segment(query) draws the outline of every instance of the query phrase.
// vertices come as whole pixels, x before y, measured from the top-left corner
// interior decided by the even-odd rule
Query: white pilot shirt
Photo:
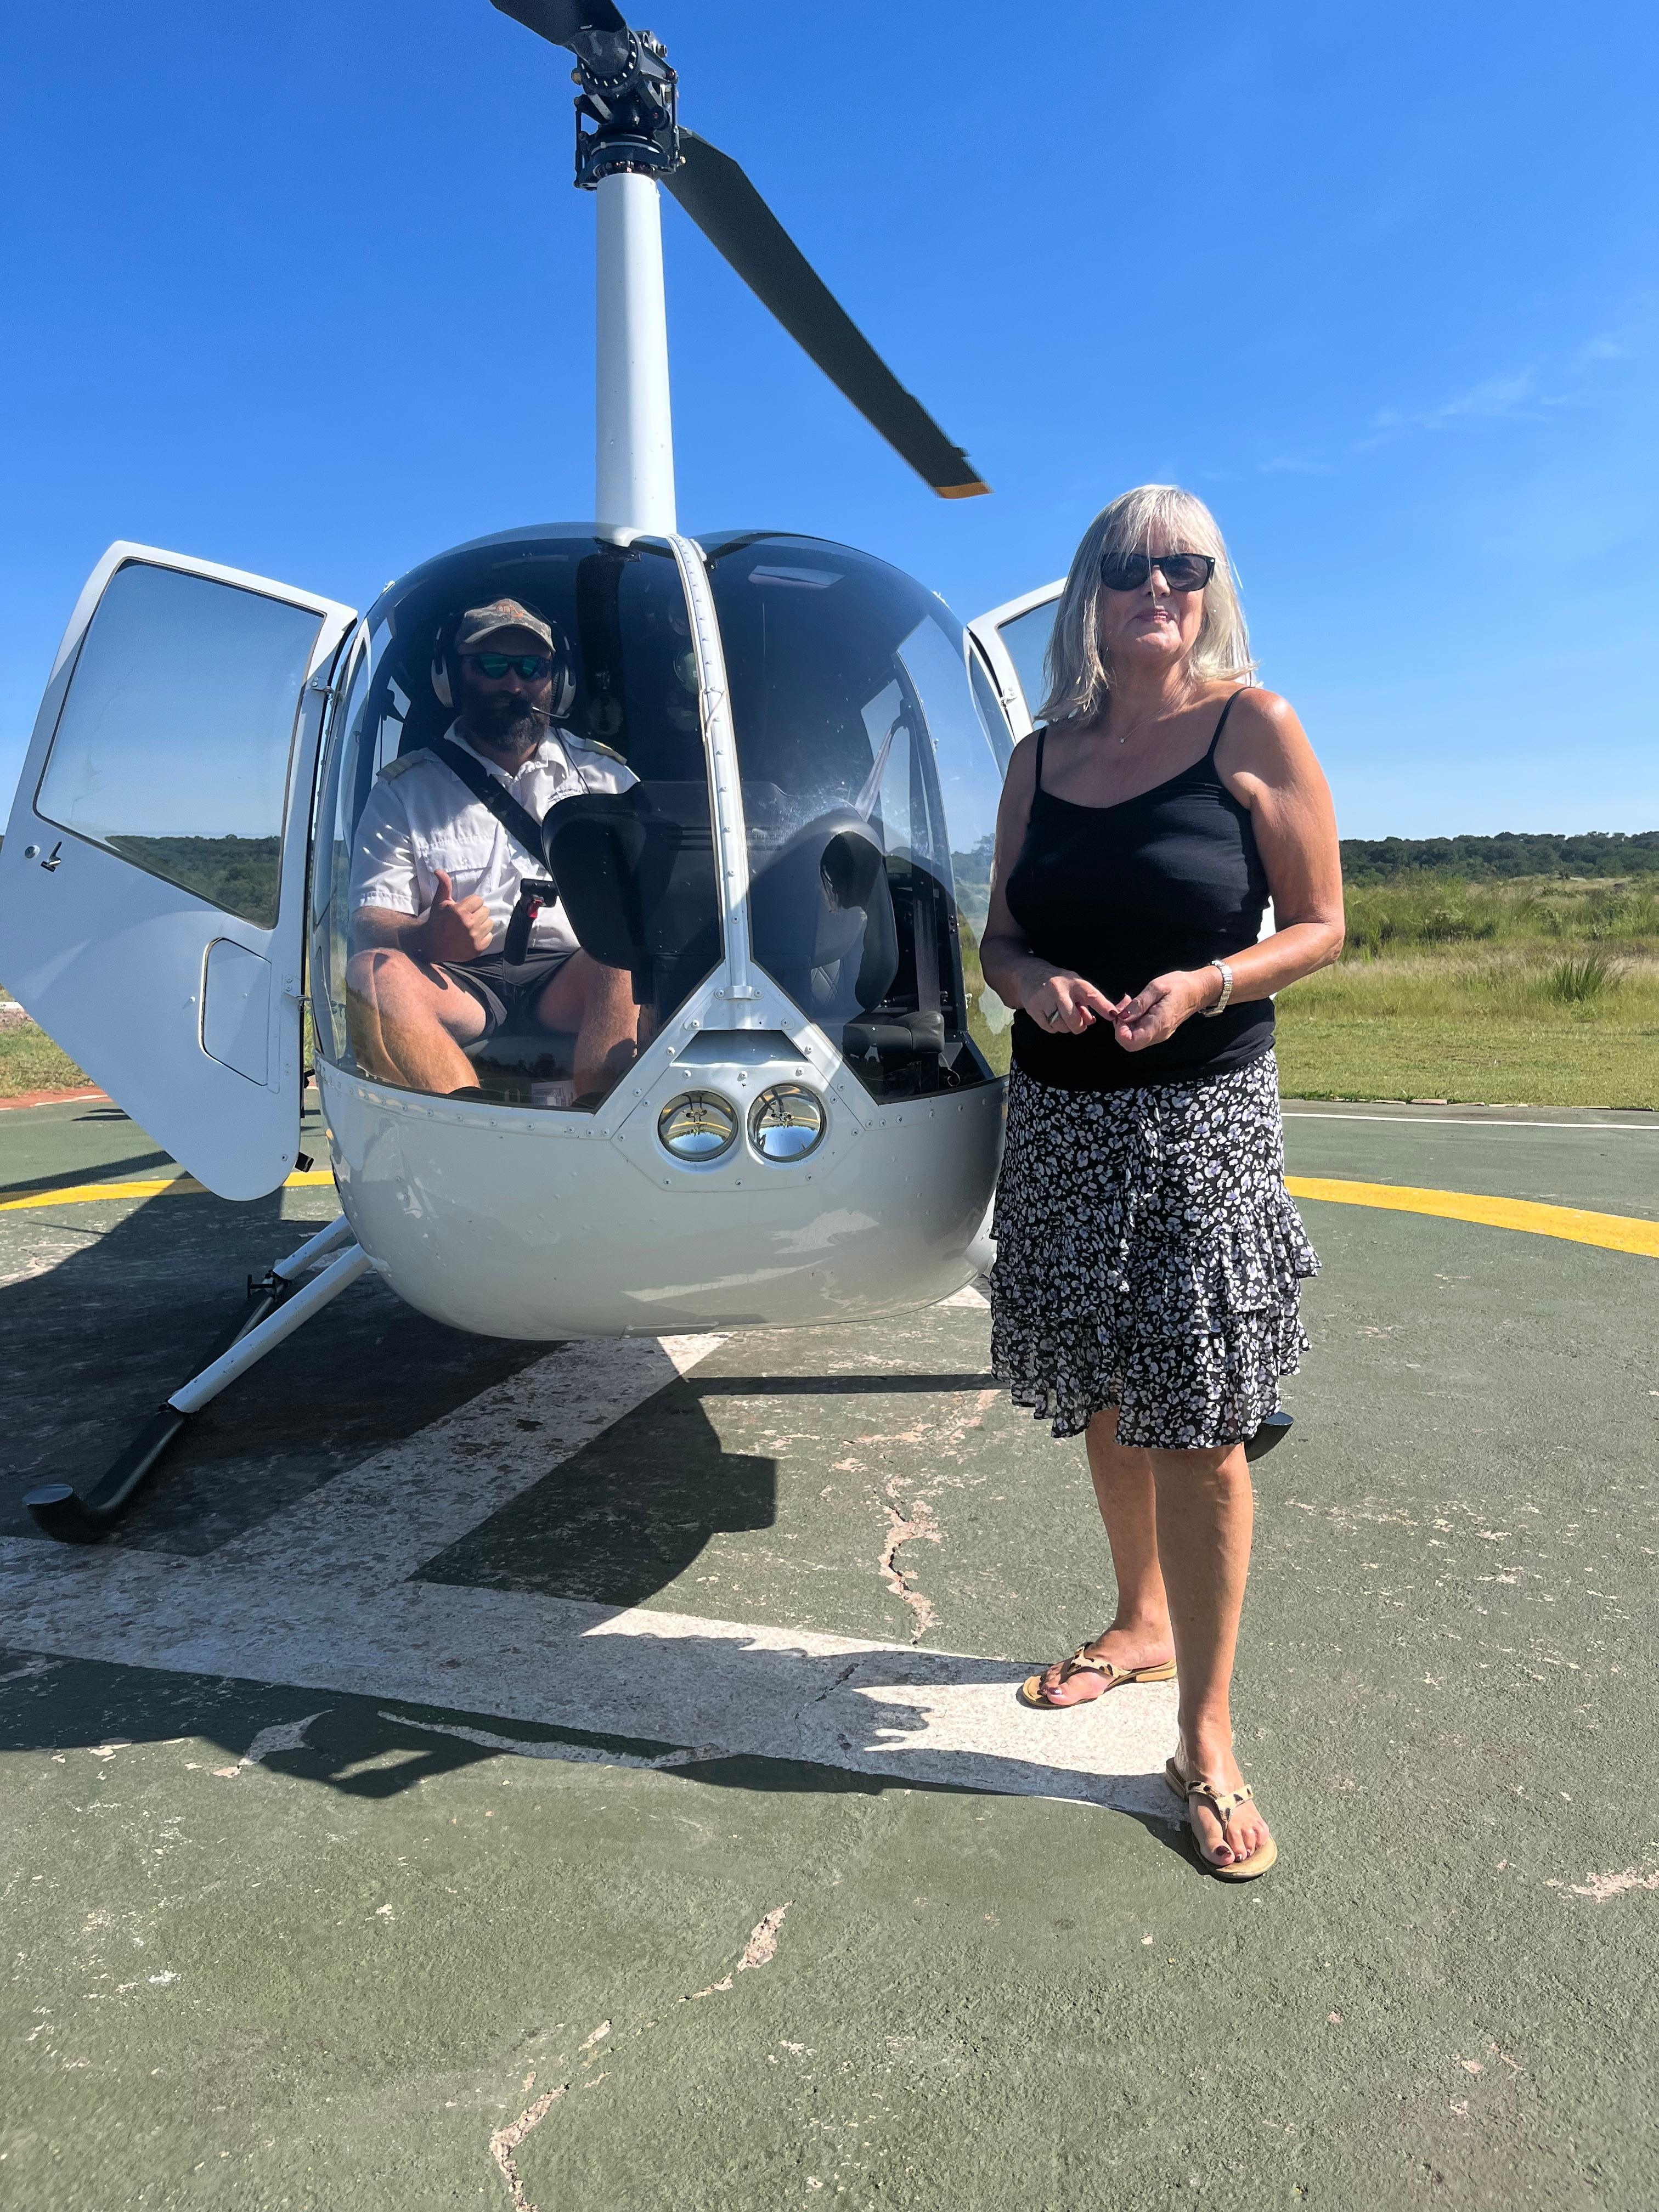
[[[434,752],[417,750],[393,760],[380,771],[360,818],[350,884],[350,909],[370,906],[411,915],[424,915],[437,896],[436,870],[447,873],[457,902],[476,894],[483,899],[493,926],[487,952],[499,952],[524,881],[545,878],[545,867],[515,840]],[[477,751],[452,724],[446,737],[470,754],[539,823],[554,801],[584,792],[621,792],[638,781],[617,754],[566,731],[555,729],[515,775]],[[561,902],[543,908],[531,927],[530,950],[574,951],[579,942]]]

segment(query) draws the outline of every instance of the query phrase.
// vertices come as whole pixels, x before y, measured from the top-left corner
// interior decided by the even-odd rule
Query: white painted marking
[[[620,1765],[654,1771],[688,1765],[707,1757],[720,1756],[712,1747],[675,1749],[652,1759],[554,1738],[511,1737],[461,1724],[435,1722],[383,1708],[379,1717],[398,1726],[466,1741],[485,1749],[528,1758],[567,1762]]]
[[[1005,1660],[653,1610],[417,1581],[419,1567],[714,1350],[720,1337],[574,1344],[549,1356],[206,1558],[0,1540],[0,1600],[9,1643],[22,1650],[352,1694],[662,1745],[659,1757],[602,1753],[614,1764],[671,1765],[739,1755],[817,1763],[906,1783],[1073,1799],[1181,1819],[1160,1778],[1174,1735],[1174,1686],[1134,1686],[1060,1715],[1033,1715],[1015,1696],[1030,1660]],[[505,1754],[581,1757],[493,1731],[398,1717]],[[246,1757],[276,1750],[278,1731],[265,1730]]]
[[[274,1724],[259,1732],[238,1764],[243,1768],[258,1765],[276,1752],[306,1747],[306,1733],[311,1725],[323,1716],[324,1708],[293,1723]]]
[[[963,1308],[988,1310],[989,1302],[983,1291],[975,1284],[970,1284],[938,1303],[942,1309]]]
[[[404,1579],[720,1346],[726,1339],[708,1334],[676,1338],[602,1340],[562,1348],[331,1481],[308,1499],[212,1555],[218,1565],[254,1567],[272,1577],[349,1578],[363,1588],[379,1588]]]
[[[0,1594],[14,1644],[42,1652],[411,1703],[653,1742],[705,1757],[753,1756],[820,1764],[902,1782],[1079,1800],[1181,1819],[1160,1776],[1176,1734],[1174,1685],[1134,1685],[1063,1714],[1032,1715],[1015,1696],[1030,1663],[642,1608],[619,1609],[548,1596],[406,1582],[380,1590],[366,1606],[361,1584],[327,1577],[276,1584],[257,1568],[133,1552],[70,1554],[44,1541],[15,1539],[0,1543]]]
[[[1633,1123],[1600,1123],[1478,1120],[1470,1116],[1388,1115],[1359,1112],[1344,1113],[1282,1109],[1281,1119],[1328,1119],[1349,1123],[1384,1122],[1407,1126],[1446,1126],[1486,1130],[1510,1130],[1548,1129],[1600,1133],[1659,1133],[1659,1115],[1656,1115],[1651,1127]]]

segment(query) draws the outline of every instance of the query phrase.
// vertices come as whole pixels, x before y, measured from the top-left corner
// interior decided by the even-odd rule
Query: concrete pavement
[[[1632,2208],[1650,2202],[1659,1829],[1640,1777],[1654,1769],[1655,1260],[1469,1224],[1309,1202],[1325,1270],[1307,1300],[1315,1352],[1285,1395],[1297,1427],[1260,1470],[1257,1547],[1238,1688],[1241,1748],[1284,1854],[1263,1883],[1230,1888],[1197,1870],[1161,1785],[1170,1692],[1138,1687],[1074,1716],[1024,1713],[1012,1686],[1105,1620],[1110,1574],[1077,1445],[1057,1445],[989,1386],[983,1310],[963,1304],[881,1327],[551,1351],[453,1336],[364,1282],[208,1411],[117,1539],[86,1553],[46,1543],[15,1502],[47,1474],[94,1472],[211,1334],[241,1284],[329,1212],[310,1189],[241,1209],[198,1194],[0,1212],[0,1317],[9,1358],[0,1709],[9,1966],[0,2075],[0,2197],[29,2207],[638,2207],[1184,2205],[1211,2201]],[[1293,1172],[1510,1195],[1653,1218],[1659,1129],[1644,1117],[1291,1108]],[[166,1158],[111,1109],[52,1108],[4,1117],[0,1182],[17,1188],[166,1173]]]

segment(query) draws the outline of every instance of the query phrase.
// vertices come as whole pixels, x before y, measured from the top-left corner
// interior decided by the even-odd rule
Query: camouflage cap
[[[543,642],[550,654],[556,650],[552,633],[547,623],[516,600],[504,599],[465,611],[459,619],[454,639],[454,650],[463,653],[481,650],[485,640],[499,633],[516,630],[528,633]]]

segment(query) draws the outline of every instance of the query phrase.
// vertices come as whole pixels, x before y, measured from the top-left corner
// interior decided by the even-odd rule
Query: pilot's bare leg
[[[537,1004],[537,1018],[545,1028],[576,1031],[573,1077],[578,1099],[593,1091],[608,1091],[638,1054],[641,1016],[634,1000],[629,972],[604,965],[580,950],[561,966],[544,988]]]
[[[447,977],[395,949],[372,949],[353,955],[347,966],[347,996],[350,1030],[358,1060],[366,1074],[441,1096],[476,1085],[477,1076],[460,1047],[483,1035],[486,1014],[477,999]]]

